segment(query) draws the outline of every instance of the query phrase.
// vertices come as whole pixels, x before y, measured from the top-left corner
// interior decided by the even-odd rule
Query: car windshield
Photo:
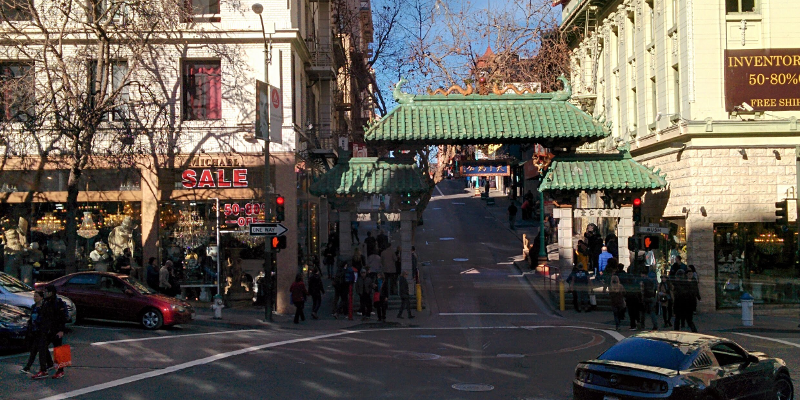
[[[687,347],[672,342],[633,337],[624,340],[609,349],[598,357],[599,360],[604,360],[630,363],[653,367],[664,368],[672,370],[680,370],[681,366],[686,359],[688,350]]]
[[[11,293],[29,292],[34,290],[32,288],[21,281],[8,274],[0,274],[0,285],[7,291]]]
[[[156,293],[156,292],[145,286],[135,279],[130,277],[126,277],[121,279],[123,280],[132,286],[138,291],[143,294],[152,294]]]

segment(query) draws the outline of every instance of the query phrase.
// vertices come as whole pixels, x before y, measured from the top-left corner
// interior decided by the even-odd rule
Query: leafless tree
[[[67,273],[75,270],[78,197],[84,172],[91,168],[136,169],[144,162],[155,168],[172,168],[178,154],[193,154],[210,140],[217,141],[217,148],[224,148],[231,133],[227,127],[211,124],[210,129],[187,129],[183,124],[180,103],[181,73],[178,59],[200,48],[230,64],[236,84],[223,88],[223,96],[252,111],[252,82],[241,82],[246,68],[235,46],[213,45],[202,39],[208,34],[192,25],[192,12],[183,0],[64,0],[58,1],[0,0],[0,18],[4,21],[0,33],[0,59],[17,61],[0,63],[2,114],[0,121],[0,173],[13,162],[15,169],[29,169],[37,172],[26,198],[29,203],[38,189],[39,177],[47,164],[68,170],[66,211]],[[8,197],[8,193],[0,193],[0,204]]]

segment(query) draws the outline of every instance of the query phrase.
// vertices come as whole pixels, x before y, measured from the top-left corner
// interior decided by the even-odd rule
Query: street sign
[[[278,236],[283,234],[289,230],[286,227],[279,223],[250,223],[250,236]]]
[[[669,228],[655,227],[649,226],[647,227],[638,227],[638,233],[645,234],[669,234]]]

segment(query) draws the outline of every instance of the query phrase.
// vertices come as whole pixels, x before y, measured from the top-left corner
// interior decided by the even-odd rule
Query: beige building
[[[797,303],[800,298],[800,272],[795,266],[796,237],[794,201],[790,201],[789,224],[776,224],[776,201],[796,197],[795,146],[800,145],[795,114],[800,113],[797,74],[800,70],[800,33],[796,28],[800,20],[793,2],[769,0],[566,0],[562,3],[562,31],[576,28],[572,65],[573,99],[613,131],[612,138],[583,147],[581,151],[609,152],[621,141],[628,141],[635,160],[666,173],[668,188],[647,194],[643,199],[644,222],[671,228],[661,248],[661,265],[669,265],[670,255],[680,254],[699,271],[703,310],[735,306],[743,290],[752,294],[758,303],[776,304]]]
[[[308,185],[337,157],[339,138],[350,139],[370,116],[363,83],[354,77],[354,63],[363,62],[373,38],[370,1],[263,1],[262,22],[251,8],[257,1],[237,2],[196,1],[166,17],[174,30],[163,34],[145,56],[117,44],[108,88],[124,92],[114,98],[115,111],[100,123],[91,161],[78,187],[78,224],[97,227],[79,232],[76,249],[78,269],[95,268],[92,251],[99,242],[108,243],[109,235],[126,215],[134,220],[132,252],[142,266],[152,256],[162,263],[169,258],[181,266],[185,287],[215,287],[216,259],[211,248],[216,241],[215,199],[219,199],[221,231],[243,230],[258,217],[264,200],[264,143],[254,140],[256,113],[256,80],[267,81],[277,89],[282,116],[270,123],[280,125],[281,138],[270,143],[272,191],[286,199],[287,248],[277,255],[278,288],[287,288],[304,265],[311,265],[328,235],[327,203],[308,193]],[[30,133],[14,114],[21,107],[4,96],[0,132],[0,218],[4,231],[19,229],[29,245],[34,242],[47,251],[40,263],[44,279],[63,274],[67,260],[66,201],[70,173],[63,161],[71,154],[63,150],[49,152],[46,160],[32,142],[48,142],[47,128]],[[99,0],[95,16],[87,15],[91,1],[75,5],[74,26],[67,25],[66,36],[99,22],[111,33],[130,31],[139,36],[146,4],[131,10],[123,1]],[[20,52],[28,45],[23,41],[0,49],[0,63],[5,85],[15,77],[33,97],[42,96],[43,64],[36,51]],[[223,272],[240,257],[243,261],[229,270],[257,274],[263,266],[263,244],[238,233],[222,233],[220,254]],[[34,10],[2,11],[9,20],[0,25],[0,36],[7,37],[14,27],[24,26],[36,15],[51,17],[53,3],[36,1]],[[2,269],[19,274],[23,266],[33,264],[29,247],[17,250],[5,246]],[[95,91],[87,58],[70,58],[77,82],[88,82],[84,92]],[[64,47],[66,53],[77,53],[94,45],[90,37],[84,41],[79,38]],[[285,290],[278,289],[278,312],[284,312],[289,304]],[[132,135],[119,135],[121,125],[138,123]],[[120,149],[127,151],[124,164],[115,154]],[[23,216],[32,229],[16,226]],[[156,110],[171,110],[160,115]]]

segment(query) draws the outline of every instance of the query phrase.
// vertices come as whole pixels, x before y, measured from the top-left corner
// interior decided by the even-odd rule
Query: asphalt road
[[[67,340],[73,347],[74,365],[62,380],[33,381],[17,372],[25,357],[18,355],[0,357],[0,399],[346,399],[570,399],[574,366],[578,361],[596,356],[623,336],[603,324],[578,323],[552,314],[511,263],[522,247],[517,237],[490,215],[480,201],[466,194],[458,181],[447,181],[440,185],[426,212],[424,225],[418,228],[415,241],[426,282],[426,309],[414,320],[395,320],[396,310],[389,310],[389,324],[351,322],[346,328],[323,321],[298,327],[288,323],[265,330],[195,324],[154,332],[145,331],[133,325],[96,321],[77,326]],[[713,332],[730,337],[747,347],[785,358],[797,377],[800,361],[800,334],[796,332],[769,332],[741,335],[734,331]]]

